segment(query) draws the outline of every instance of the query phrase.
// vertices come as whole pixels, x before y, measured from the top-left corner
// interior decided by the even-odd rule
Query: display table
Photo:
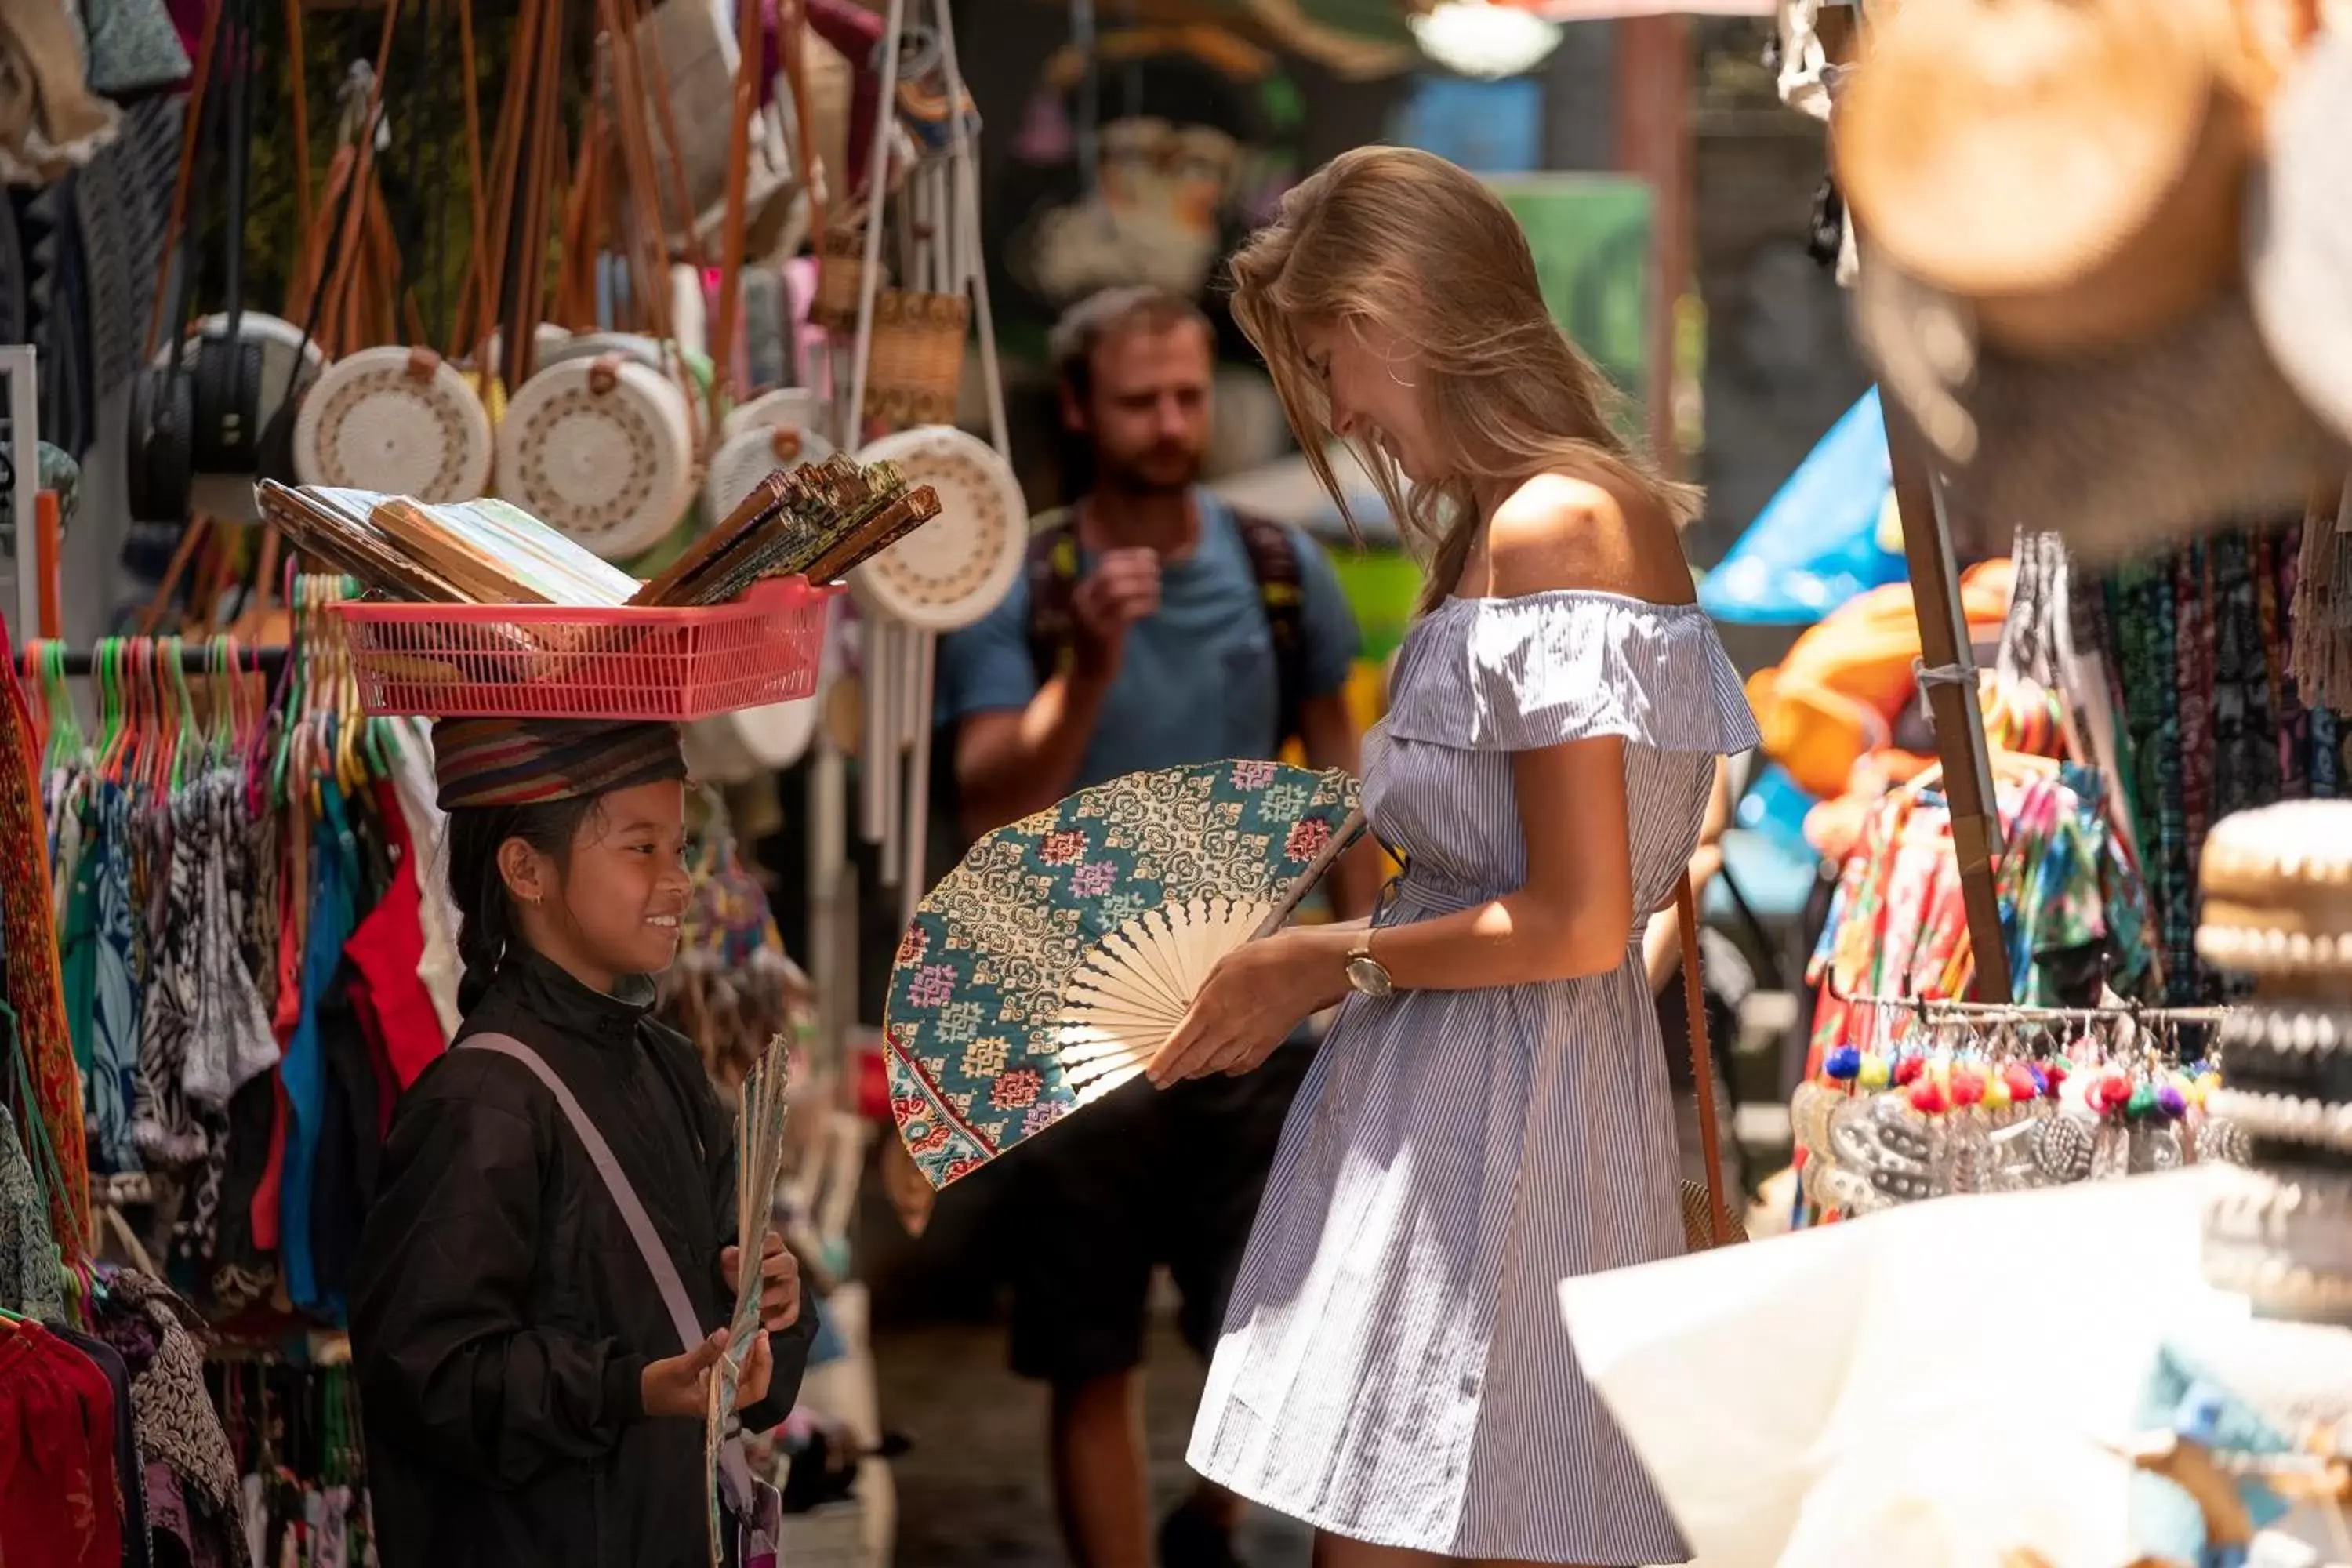
[[[2352,1390],[2352,1333],[2254,1322],[2243,1300],[2207,1288],[2199,1272],[2200,1218],[2209,1195],[2248,1173],[2210,1164],[2159,1175],[2017,1194],[1943,1199],[1776,1239],[1562,1282],[1563,1312],[1583,1368],[1647,1465],[1706,1568],[1979,1568],[2029,1547],[2054,1568],[2120,1568],[2144,1548],[2148,1494],[2113,1447],[2149,1426],[2146,1400],[2161,1346],[2210,1363],[2294,1334],[2316,1381]]]

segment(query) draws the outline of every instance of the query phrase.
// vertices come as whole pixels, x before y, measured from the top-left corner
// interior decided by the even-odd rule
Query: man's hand
[[[1160,604],[1160,563],[1157,552],[1145,547],[1106,551],[1093,573],[1076,587],[1072,603],[1076,632],[1074,650],[1078,668],[1089,676],[1106,679],[1117,672],[1122,658],[1126,633],[1130,626],[1157,612]]]
[[[797,1262],[775,1232],[770,1231],[765,1236],[761,1264],[761,1323],[765,1330],[776,1333],[791,1328],[798,1319],[801,1304],[801,1290]],[[730,1291],[739,1290],[740,1248],[730,1247],[721,1251],[721,1273]]]

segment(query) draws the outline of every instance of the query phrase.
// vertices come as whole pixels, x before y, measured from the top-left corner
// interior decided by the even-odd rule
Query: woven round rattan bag
[[[1019,578],[1028,542],[1026,505],[1019,482],[1009,464],[989,444],[950,426],[925,426],[881,437],[859,452],[861,462],[896,464],[910,485],[933,487],[941,503],[937,518],[857,568],[850,584],[861,603],[911,628],[937,633],[954,631],[977,622],[1000,602]]]

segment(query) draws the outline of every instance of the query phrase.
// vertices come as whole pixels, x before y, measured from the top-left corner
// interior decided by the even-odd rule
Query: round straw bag
[[[882,292],[876,304],[864,415],[897,426],[949,425],[956,415],[971,305],[968,296],[893,289]]]
[[[610,353],[544,366],[513,395],[498,436],[498,473],[501,496],[609,561],[629,560],[652,548],[673,530],[693,502],[697,480],[691,417],[685,394],[667,375]]]
[[[937,518],[859,566],[852,573],[851,588],[862,603],[907,626],[939,634],[976,623],[1002,600],[1020,576],[1029,541],[1025,502],[1016,474],[992,446],[951,426],[933,425],[899,431],[869,444],[857,454],[861,463],[893,462],[910,485],[929,485],[940,500]]]
[[[305,397],[297,418],[293,453],[298,476],[304,484],[357,489],[435,502],[475,500],[486,491],[493,468],[494,437],[489,416],[467,379],[427,347],[383,346],[348,354],[328,368]]]
[[[812,387],[779,387],[753,397],[729,410],[723,420],[723,436],[730,437],[753,427],[791,429],[801,433],[804,445],[828,415],[828,400]],[[815,461],[831,451],[827,451],[802,460]]]
[[[738,428],[727,437],[710,459],[702,491],[706,516],[714,519],[726,519],[753,489],[775,471],[822,461],[835,452],[832,444],[812,430],[782,425],[754,424]]]

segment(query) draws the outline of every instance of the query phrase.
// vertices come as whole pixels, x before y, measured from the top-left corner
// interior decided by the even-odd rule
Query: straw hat
[[[1945,512],[1957,543],[2001,551],[2018,528],[2059,531],[2084,559],[2115,560],[2232,520],[2299,512],[2330,444],[2269,354],[2242,288],[2233,287],[2174,328],[2106,354],[2056,363],[2021,358],[1979,338],[1966,304],[1908,276],[1882,254],[1867,250],[1854,295],[1858,338],[1881,372],[1881,392],[1911,415],[1945,479]]]
[[[2255,320],[2284,375],[2315,413],[2340,437],[2352,441],[2352,131],[2347,127],[2347,107],[2352,107],[2352,33],[2338,31],[2322,35],[2309,47],[2270,109],[2268,153],[2250,189],[2244,233],[2245,260]]]
[[[1839,109],[1834,144],[1840,180],[1865,240],[1916,279],[1973,302],[1985,337],[2020,353],[2054,355],[2122,343],[2191,315],[2236,276],[2240,196],[2252,139],[2250,113],[2233,84],[2236,29],[2223,0],[1908,0],[1874,33]]]

